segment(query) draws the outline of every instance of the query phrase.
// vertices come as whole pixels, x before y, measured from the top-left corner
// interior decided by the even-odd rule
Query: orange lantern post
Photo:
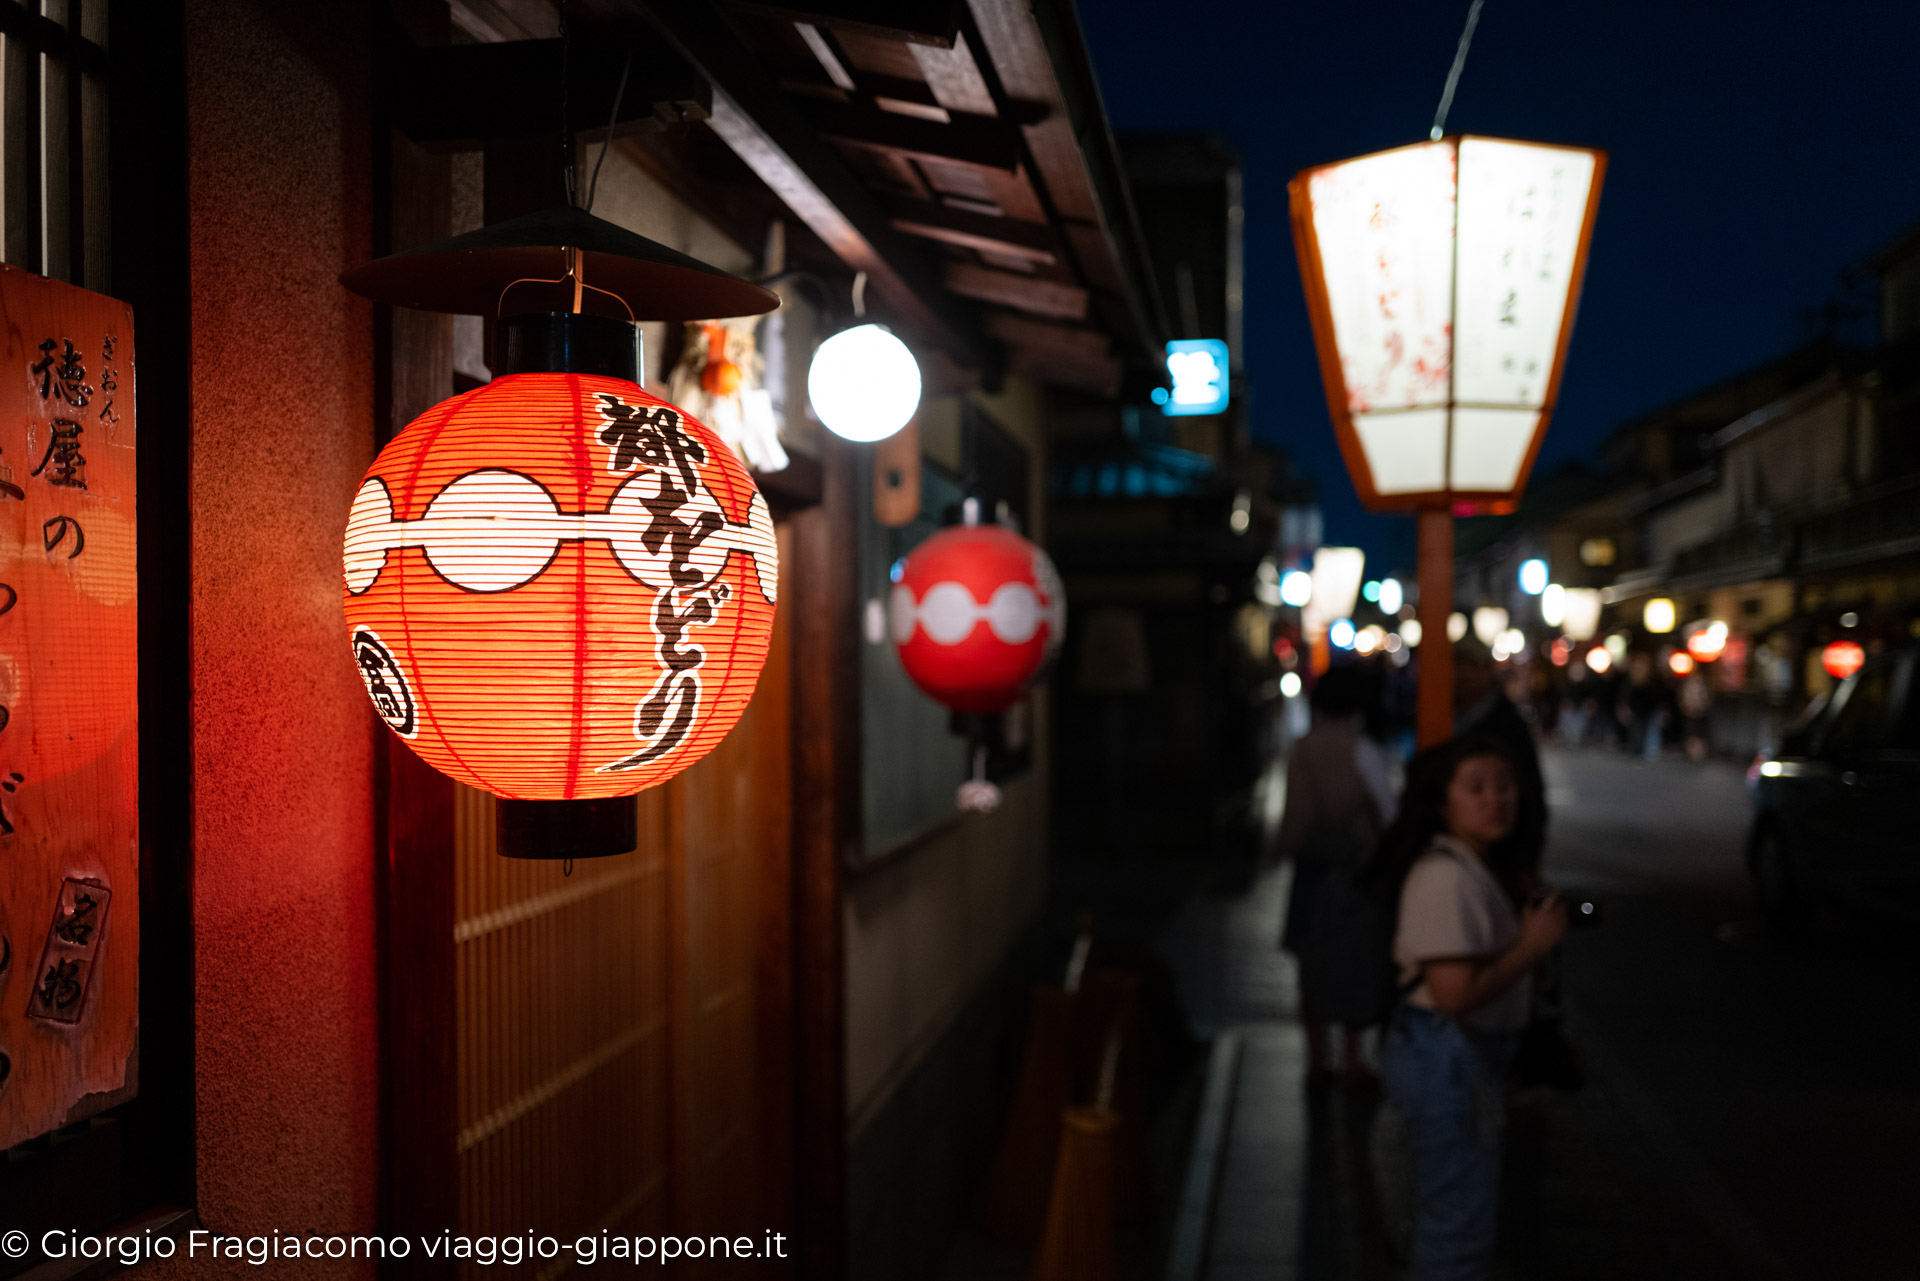
[[[1363,503],[1371,510],[1416,512],[1421,632],[1417,738],[1425,748],[1452,734],[1450,645],[1446,625],[1452,607],[1453,518],[1512,510],[1535,460],[1554,406],[1575,313],[1606,160],[1602,151],[1474,136],[1449,136],[1302,171],[1289,187],[1294,237],[1331,416],[1344,460]]]

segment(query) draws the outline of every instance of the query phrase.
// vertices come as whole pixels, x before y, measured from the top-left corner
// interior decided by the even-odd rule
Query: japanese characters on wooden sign
[[[131,309],[116,300],[9,267],[0,267],[0,627],[0,1149],[109,1107],[134,1093],[138,1005],[138,833],[134,341]]]

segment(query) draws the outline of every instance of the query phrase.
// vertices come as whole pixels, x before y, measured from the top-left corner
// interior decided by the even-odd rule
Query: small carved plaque
[[[97,882],[67,878],[63,883],[40,962],[35,971],[28,1012],[32,1017],[58,1023],[76,1023],[84,1010],[88,985],[102,941],[111,891]]]

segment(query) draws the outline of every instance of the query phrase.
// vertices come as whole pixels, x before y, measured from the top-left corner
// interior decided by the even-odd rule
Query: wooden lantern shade
[[[1329,408],[1343,455],[1363,503],[1375,510],[1447,508],[1459,513],[1508,510],[1526,482],[1555,405],[1607,158],[1600,150],[1456,135],[1305,170],[1289,184],[1291,217]]]
[[[453,778],[509,799],[573,801],[629,795],[666,780],[706,754],[737,723],[751,695],[771,642],[778,555],[769,508],[746,470],[710,429],[624,378],[576,373],[520,373],[441,403],[404,429],[377,458],[352,503],[345,545],[345,613],[356,663],[379,715],[422,758]]]

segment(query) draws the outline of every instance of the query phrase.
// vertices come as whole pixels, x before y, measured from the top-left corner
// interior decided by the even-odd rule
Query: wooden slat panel
[[[462,787],[455,803],[456,921],[460,1230],[508,1235],[532,1228],[566,1238],[605,1229],[669,1232],[670,1132],[667,877],[671,853],[665,806],[656,793],[640,804],[640,848],[633,854],[579,862],[569,878],[558,863],[504,859],[495,854],[494,801],[485,794]],[[499,1275],[497,1268],[463,1271],[463,1275]],[[519,1275],[542,1275],[529,1265]]]
[[[956,116],[947,124],[853,105],[841,105],[819,100],[806,100],[796,104],[821,135],[844,145],[891,152],[919,160],[930,159],[1013,174],[1020,164],[1021,138],[1016,128],[989,117]]]

